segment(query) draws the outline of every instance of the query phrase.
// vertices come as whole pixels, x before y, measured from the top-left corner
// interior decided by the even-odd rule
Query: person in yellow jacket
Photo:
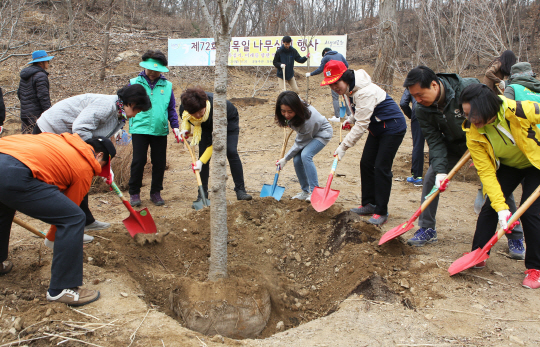
[[[483,185],[484,192],[488,197],[479,215],[472,246],[473,250],[484,246],[492,236],[498,219],[501,227],[507,229],[507,221],[512,215],[505,201],[507,196],[511,194],[520,183],[522,184],[522,203],[533,193],[540,184],[540,130],[536,125],[540,123],[540,104],[532,101],[517,101],[496,95],[485,84],[472,84],[463,90],[461,95],[462,111],[467,120],[463,124],[463,129],[466,133],[467,145]],[[540,200],[536,200],[521,217],[526,244],[525,265],[527,269],[523,287],[534,289],[540,288],[540,219]]]

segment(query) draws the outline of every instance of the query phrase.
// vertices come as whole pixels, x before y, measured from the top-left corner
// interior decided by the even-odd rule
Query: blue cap
[[[54,58],[54,56],[48,56],[46,51],[42,50],[39,50],[32,52],[32,58],[33,60],[27,64],[37,63],[36,62],[48,61]]]

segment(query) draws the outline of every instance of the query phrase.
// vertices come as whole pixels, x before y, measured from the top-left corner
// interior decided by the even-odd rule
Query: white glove
[[[123,133],[123,129],[118,130],[114,135],[113,135],[116,141],[120,141],[122,138]]]
[[[447,175],[448,174],[437,174],[435,180],[435,186],[439,189],[441,186],[442,182],[446,179]]]
[[[309,72],[306,73],[306,78],[307,78],[311,77],[311,73]]]
[[[507,208],[506,210],[502,210],[498,212],[499,223],[501,227],[502,228],[506,230],[508,227],[507,223],[508,219],[512,216],[512,214]]]
[[[110,173],[109,177],[102,177],[103,180],[106,184],[111,185],[114,180],[114,173],[111,167],[110,172]]]
[[[504,92],[505,88],[505,84],[506,84],[504,80],[501,80],[499,83],[499,88],[502,89],[500,90]]]
[[[180,133],[179,129],[177,128],[173,128],[173,132],[175,136],[178,140],[181,140]]]
[[[184,137],[186,139],[188,138],[190,133],[189,130],[183,130],[179,132],[178,136],[179,138]]]
[[[284,158],[281,159],[276,161],[276,166],[278,166],[279,170],[283,170],[284,166],[285,166],[287,162],[288,161]]]
[[[286,64],[281,64],[281,69],[285,69]]]
[[[199,172],[202,168],[203,164],[200,160],[197,160],[195,164],[192,164],[192,167],[193,171],[199,170]]]
[[[0,134],[2,134],[3,130],[3,126],[0,126]]]
[[[54,247],[54,241],[51,241],[46,238],[45,237],[44,242],[45,246],[51,249],[55,248]]]
[[[343,145],[339,145],[341,146],[338,146],[334,153],[334,156],[338,156],[339,161],[340,160],[344,157],[346,150],[344,146]]]

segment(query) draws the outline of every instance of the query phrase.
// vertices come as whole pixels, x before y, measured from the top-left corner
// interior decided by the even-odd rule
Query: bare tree
[[[110,3],[108,8],[107,21],[105,28],[103,47],[102,64],[101,70],[100,73],[100,80],[104,81],[105,77],[106,69],[107,65],[108,55],[110,36],[110,32],[113,9],[112,9],[115,0],[110,0]]]
[[[209,189],[211,196],[212,203],[210,215],[211,235],[210,245],[211,253],[208,279],[212,281],[227,277],[227,243],[228,231],[227,227],[226,172],[227,115],[226,104],[227,99],[228,57],[232,31],[244,4],[244,0],[240,0],[236,5],[233,0],[215,0],[216,6],[217,21],[213,19],[204,0],[199,0],[206,21],[211,26],[216,44],[215,83],[214,87],[215,91],[213,102],[213,150],[211,170],[212,183]],[[231,13],[235,7],[234,18]]]
[[[65,0],[68,13],[68,25],[69,41],[71,45],[74,43],[74,39],[73,26],[74,18],[72,2],[71,0]]]
[[[379,40],[378,45],[378,54],[373,75],[373,80],[383,85],[382,87],[388,92],[391,92],[393,81],[394,68],[393,65],[395,59],[397,46],[396,0],[380,0],[380,8],[379,15],[380,21],[378,31]]]

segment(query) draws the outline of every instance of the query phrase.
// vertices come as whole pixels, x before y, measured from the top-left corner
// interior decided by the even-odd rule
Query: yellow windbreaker
[[[532,101],[516,101],[500,96],[503,101],[499,115],[500,121],[508,121],[511,133],[518,147],[527,157],[533,166],[540,170],[540,129],[535,125],[540,124],[540,104]],[[483,192],[488,195],[491,201],[491,205],[496,212],[509,208],[505,201],[501,188],[496,176],[496,171],[499,166],[499,161],[495,156],[492,146],[485,135],[480,134],[475,126],[468,121],[464,121],[462,127],[466,134],[467,146],[470,152],[479,176],[483,184]]]

